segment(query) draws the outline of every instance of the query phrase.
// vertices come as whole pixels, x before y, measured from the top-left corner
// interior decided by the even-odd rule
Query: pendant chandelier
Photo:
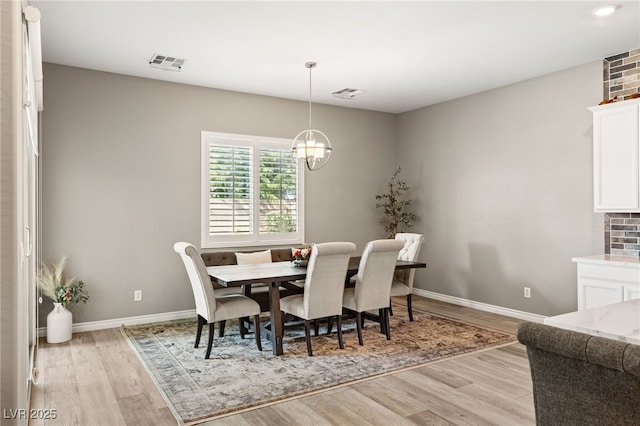
[[[296,136],[291,145],[290,152],[295,161],[303,159],[309,171],[317,170],[325,166],[329,160],[332,150],[330,142],[327,136],[322,132],[312,128],[311,121],[311,70],[318,65],[314,62],[306,62],[305,67],[309,69],[309,125],[308,129],[301,132]]]

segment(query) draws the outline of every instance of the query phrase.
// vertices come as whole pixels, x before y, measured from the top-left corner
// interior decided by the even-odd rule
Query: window
[[[202,247],[213,247],[255,245],[298,244],[304,242],[303,209],[303,170],[292,158],[289,151],[291,141],[264,137],[216,133],[202,131]]]

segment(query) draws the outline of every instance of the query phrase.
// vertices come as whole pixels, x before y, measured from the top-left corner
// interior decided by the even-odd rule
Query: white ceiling
[[[309,74],[304,62],[315,61],[319,64],[313,71],[313,102],[396,113],[404,112],[572,67],[640,47],[640,10],[638,1],[613,0],[622,7],[611,17],[599,18],[590,13],[595,7],[608,1],[425,1],[349,2],[299,1],[295,2],[199,1],[61,1],[44,0],[30,2],[42,12],[41,26],[44,61],[135,76],[298,100],[308,100]],[[154,53],[186,58],[185,66],[180,73],[150,68],[148,61]],[[355,100],[336,99],[330,93],[347,87],[364,90]]]

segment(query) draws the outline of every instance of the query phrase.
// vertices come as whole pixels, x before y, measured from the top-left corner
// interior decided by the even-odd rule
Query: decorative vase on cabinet
[[[71,340],[72,336],[72,313],[64,307],[62,303],[54,302],[54,309],[47,315],[47,343],[62,343]]]
[[[640,99],[633,99],[588,108],[593,114],[593,150],[594,172],[594,211],[599,212],[640,212]]]

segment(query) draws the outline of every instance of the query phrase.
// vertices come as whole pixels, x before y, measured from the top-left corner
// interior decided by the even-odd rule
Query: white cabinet
[[[628,285],[630,286],[625,286],[625,291],[624,300],[640,299],[640,286],[634,286]]]
[[[640,298],[640,259],[603,255],[601,256],[590,256],[572,259],[577,265],[578,310],[590,308]]]
[[[593,114],[594,206],[595,212],[640,212],[640,103],[640,99],[634,99],[588,108]]]

